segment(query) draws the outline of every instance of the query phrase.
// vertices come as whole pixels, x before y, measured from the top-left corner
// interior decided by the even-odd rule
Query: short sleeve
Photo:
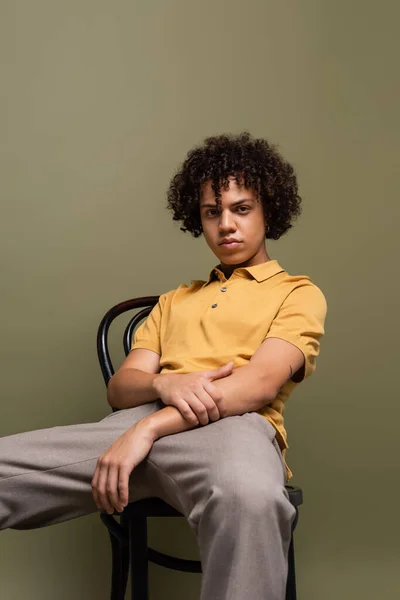
[[[311,283],[296,288],[288,295],[273,321],[265,338],[280,338],[293,344],[301,350],[305,358],[305,365],[292,376],[292,381],[298,383],[312,374],[316,368],[316,359],[320,350],[320,338],[326,333],[324,328],[327,311],[327,303],[324,295],[318,287]]]
[[[131,346],[131,350],[139,348],[152,350],[161,356],[161,338],[160,340],[161,322],[162,316],[167,294],[164,294],[159,297],[159,300],[143,323],[139,326],[135,332]]]

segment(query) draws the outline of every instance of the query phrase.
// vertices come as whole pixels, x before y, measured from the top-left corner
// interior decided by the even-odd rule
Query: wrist
[[[155,413],[147,416],[142,419],[137,425],[140,429],[145,435],[150,437],[150,438],[153,443],[160,437],[159,432],[157,428],[156,420],[153,418]]]

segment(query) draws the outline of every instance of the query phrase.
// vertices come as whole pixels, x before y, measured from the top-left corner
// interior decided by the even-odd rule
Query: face
[[[221,206],[218,210],[214,192],[211,186],[211,181],[207,181],[202,187],[200,202],[200,211],[203,233],[209,247],[219,260],[223,271],[225,275],[230,274],[235,268],[253,266],[270,260],[265,247],[265,230],[266,224],[261,200],[257,196],[256,192],[251,188],[246,188],[237,184],[234,177],[230,177],[228,190],[221,189]],[[236,240],[231,243],[223,243],[225,240]]]

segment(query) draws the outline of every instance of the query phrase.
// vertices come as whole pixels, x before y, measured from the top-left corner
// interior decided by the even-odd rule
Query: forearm
[[[123,369],[115,374],[111,379],[108,385],[107,394],[107,400],[110,406],[114,408],[123,409],[130,408],[151,402],[155,400],[159,397],[154,387],[154,380],[158,375],[149,373],[136,369]]]
[[[222,392],[223,400],[223,404],[227,412],[225,416],[241,415],[247,412],[253,412],[258,410],[272,401],[275,398],[271,391],[268,379],[261,373],[259,368],[251,363],[242,367],[236,368],[230,376],[214,381],[213,384]]]
[[[141,424],[150,430],[152,437],[154,441],[162,437],[192,429],[200,426],[198,425],[192,425],[185,419],[182,416],[178,409],[173,406],[167,406],[143,418],[140,422]]]
[[[254,412],[266,405],[273,399],[268,392],[268,384],[264,377],[260,376],[259,369],[253,367],[253,365],[247,365],[236,369],[230,376],[214,381],[213,384],[220,389],[223,395],[223,404],[226,409],[226,416],[240,415],[249,412]],[[199,425],[193,425],[183,418],[179,410],[172,406],[168,406],[160,410],[145,417],[141,422],[150,429],[153,439],[155,440],[165,436],[200,427]]]

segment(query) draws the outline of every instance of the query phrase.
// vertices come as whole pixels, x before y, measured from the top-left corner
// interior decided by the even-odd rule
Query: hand
[[[132,471],[149,453],[155,439],[149,427],[140,421],[131,427],[121,436],[99,457],[92,481],[92,491],[94,500],[98,508],[106,510],[108,514],[113,514],[115,508],[120,513],[128,503],[129,497],[129,478]]]
[[[158,395],[164,404],[174,406],[178,409],[183,417],[192,425],[206,425],[210,421],[217,421],[222,417],[226,416],[222,395],[220,391],[211,381],[228,376],[233,372],[234,363],[231,360],[228,364],[216,369],[197,372],[186,374],[160,374],[154,380],[154,386]]]

